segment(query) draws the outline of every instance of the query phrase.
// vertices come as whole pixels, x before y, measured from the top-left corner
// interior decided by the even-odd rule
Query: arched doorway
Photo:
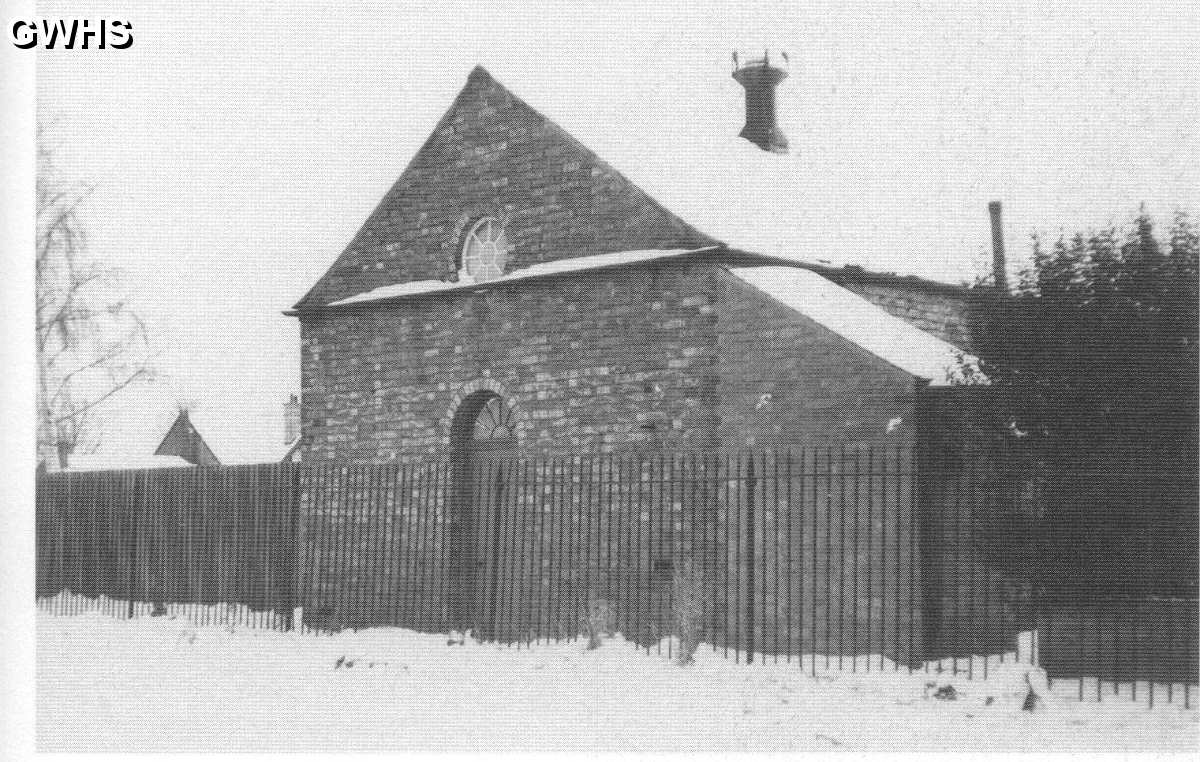
[[[503,461],[517,454],[514,412],[500,395],[490,390],[480,390],[468,396],[455,412],[451,425],[451,454],[453,483],[450,546],[451,620],[460,630],[473,629],[484,637],[492,637],[495,628],[498,581],[503,563],[500,550],[500,538],[503,533],[501,507],[506,488]]]

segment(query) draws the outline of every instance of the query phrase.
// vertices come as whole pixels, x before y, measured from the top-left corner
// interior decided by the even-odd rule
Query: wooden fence
[[[297,592],[297,501],[300,470],[288,464],[215,468],[185,468],[54,474],[38,479],[36,501],[36,595],[45,607],[55,610],[86,605],[125,616],[185,611],[202,621],[228,616],[228,605],[238,605],[255,614],[255,623],[290,628]]]

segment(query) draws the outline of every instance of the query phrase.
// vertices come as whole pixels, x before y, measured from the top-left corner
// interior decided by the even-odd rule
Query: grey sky
[[[1030,229],[1055,232],[1122,221],[1142,202],[1165,223],[1175,207],[1197,212],[1200,165],[1195,44],[1200,28],[1190,4],[985,2],[854,4],[799,3],[507,4],[470,3],[331,5],[258,4],[42,3],[42,16],[117,18],[133,23],[135,42],[131,50],[39,53],[38,104],[67,174],[97,184],[86,217],[94,253],[126,269],[132,298],[154,327],[164,379],[155,392],[123,401],[113,433],[130,437],[177,399],[198,404],[215,426],[278,435],[280,405],[299,385],[298,325],[282,314],[330,265],[430,131],[476,62],[654,194],[653,162],[740,127],[741,90],[729,76],[731,49],[783,48],[792,57],[792,75],[781,88],[781,119],[799,161],[809,163],[809,193],[833,232],[830,250],[869,266],[956,281],[976,275],[988,245],[986,201],[1004,199],[1010,251],[1023,253]],[[679,195],[688,177],[658,172],[665,196]],[[725,201],[707,194],[693,208]]]

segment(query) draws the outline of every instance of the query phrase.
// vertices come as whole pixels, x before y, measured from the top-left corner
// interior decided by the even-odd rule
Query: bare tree
[[[36,347],[38,366],[38,458],[49,467],[67,468],[72,452],[97,440],[95,412],[121,391],[150,374],[150,352],[144,323],[119,295],[120,271],[90,257],[78,212],[92,188],[64,180],[56,170],[51,151],[45,147],[45,132],[39,127],[36,187]]]

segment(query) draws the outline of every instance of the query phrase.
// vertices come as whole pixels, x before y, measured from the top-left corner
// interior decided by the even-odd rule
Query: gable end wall
[[[696,248],[716,243],[670,213],[567,133],[507,90],[483,70],[477,68],[430,136],[336,262],[297,307],[324,304],[382,286],[417,280],[455,280],[457,254],[472,223],[485,215],[502,219],[511,248],[508,271],[558,259],[629,250],[660,248]]]

